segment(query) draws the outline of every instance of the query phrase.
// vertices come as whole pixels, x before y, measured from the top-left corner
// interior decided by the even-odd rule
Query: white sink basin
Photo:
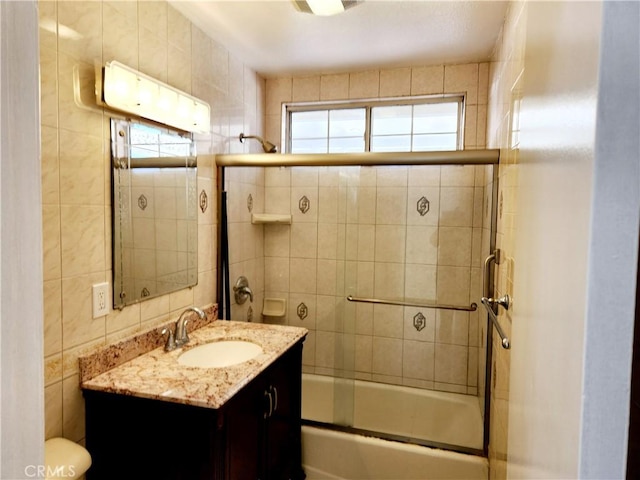
[[[178,357],[178,363],[185,366],[205,368],[217,368],[226,367],[242,363],[252,359],[264,352],[261,346],[253,342],[240,340],[223,340],[204,344],[191,349],[185,352]]]

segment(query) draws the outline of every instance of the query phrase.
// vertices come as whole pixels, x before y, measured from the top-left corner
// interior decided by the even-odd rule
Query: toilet
[[[88,451],[80,445],[67,439],[59,437],[55,437],[45,441],[45,479],[50,480],[63,478],[68,479],[77,479],[81,478],[91,465],[91,457]]]

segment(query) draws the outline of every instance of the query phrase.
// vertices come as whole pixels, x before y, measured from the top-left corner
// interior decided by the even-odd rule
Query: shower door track
[[[302,425],[326,429],[339,432],[375,438],[407,444],[423,446],[424,447],[433,448],[471,455],[484,457],[485,455],[482,449],[476,449],[462,446],[443,443],[408,436],[392,434],[383,432],[375,431],[348,426],[339,425],[331,423],[321,422],[312,420],[302,419]]]

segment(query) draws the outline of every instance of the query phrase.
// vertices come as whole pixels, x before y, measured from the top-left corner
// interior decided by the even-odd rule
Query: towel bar
[[[350,295],[346,297],[348,301],[352,302],[367,303],[390,305],[407,306],[412,307],[427,308],[462,311],[476,311],[477,307],[477,303],[473,303],[469,306],[456,306],[448,305],[428,304],[404,302],[389,300],[383,300],[372,298],[361,298]]]
[[[482,297],[481,302],[485,307],[490,317],[493,324],[501,339],[501,344],[504,349],[510,349],[511,344],[509,339],[506,335],[504,331],[498,321],[496,314],[493,309],[494,304],[503,306],[507,310],[511,299],[506,295],[498,300],[485,297]]]

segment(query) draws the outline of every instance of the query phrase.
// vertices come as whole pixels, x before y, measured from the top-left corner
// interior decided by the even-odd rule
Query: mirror
[[[197,284],[197,171],[194,142],[191,134],[179,133],[165,128],[124,119],[111,119],[113,278],[113,307],[121,309],[128,305]]]

